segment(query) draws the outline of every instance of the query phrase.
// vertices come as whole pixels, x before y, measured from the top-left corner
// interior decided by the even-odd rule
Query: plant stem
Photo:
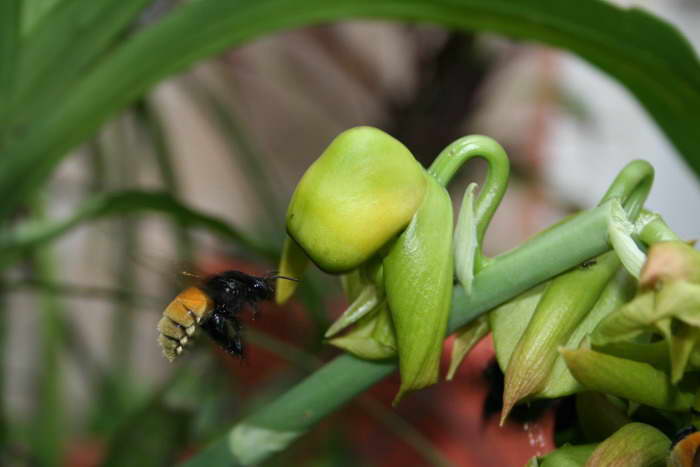
[[[504,150],[497,142],[490,138],[478,135],[471,135],[458,139],[446,147],[438,156],[429,169],[429,173],[445,188],[459,168],[472,158],[477,157],[485,159],[488,164],[488,174],[475,205],[475,217],[477,225],[477,243],[481,245],[487,228],[507,189],[509,174],[509,160]]]
[[[234,425],[230,431],[190,460],[184,465],[191,467],[240,463],[258,463],[284,449],[320,420],[395,370],[396,361],[365,361],[346,354],[338,357],[282,395],[276,400]],[[607,219],[609,206],[606,204],[580,214],[543,232],[516,249],[494,258],[475,278],[472,295],[467,299],[460,287],[455,288],[448,330],[450,333],[497,305],[504,302],[535,285],[609,249],[607,241]]]
[[[639,234],[639,239],[647,245],[651,245],[654,243],[665,241],[673,241],[680,240],[679,236],[669,228],[660,215],[644,210],[640,215],[640,220],[643,225]]]

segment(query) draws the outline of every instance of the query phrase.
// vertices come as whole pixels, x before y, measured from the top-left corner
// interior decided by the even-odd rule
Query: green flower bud
[[[408,224],[423,200],[426,187],[426,173],[403,144],[380,130],[368,127],[357,127],[341,133],[308,169],[297,186],[287,211],[287,230],[313,261],[322,269],[331,273],[350,271],[366,261]]]
[[[397,337],[401,386],[395,404],[407,392],[434,384],[437,380],[443,340],[445,336],[453,286],[452,236],[453,232],[452,205],[446,190],[436,182],[434,178],[426,175],[427,187],[423,201],[406,229],[393,244],[384,260],[384,277],[386,294]]]
[[[516,403],[522,399],[542,391],[558,356],[557,349],[568,342],[572,334],[593,308],[610,281],[620,267],[620,262],[612,251],[597,258],[596,263],[588,267],[580,267],[561,275],[550,282],[543,294],[525,330],[513,352],[505,373],[504,408],[502,412],[502,422]]]
[[[700,340],[700,253],[681,241],[654,243],[649,252],[648,259],[644,265],[640,278],[641,293],[633,300],[605,318],[598,326],[592,335],[592,342],[596,347],[601,348],[610,344],[628,341],[638,336],[654,332],[661,334],[668,344],[672,381],[676,382],[681,379],[690,361],[698,358]]]
[[[670,439],[660,431],[652,426],[641,423],[631,423],[624,426],[609,438],[600,444],[587,461],[586,466],[595,467],[617,466],[662,467],[666,465],[666,460],[671,444]]]
[[[689,375],[679,384],[674,386],[665,372],[655,368],[647,363],[624,359],[585,348],[579,349],[559,349],[568,367],[575,378],[587,389],[609,394],[660,409],[674,411],[688,411],[695,401],[695,391],[699,382],[697,375]]]

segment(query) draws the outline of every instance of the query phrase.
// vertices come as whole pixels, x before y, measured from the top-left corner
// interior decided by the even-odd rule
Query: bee
[[[244,343],[242,337],[242,326],[239,314],[245,306],[252,306],[255,317],[258,312],[258,302],[272,299],[274,295],[274,281],[279,278],[296,281],[297,279],[273,275],[258,277],[234,270],[230,270],[209,277],[203,280],[201,285],[188,287],[177,295],[165,309],[157,327],[159,333],[158,340],[164,355],[171,362],[182,353],[186,346],[192,342],[198,328],[205,332],[210,338],[230,354],[242,358],[244,354]]]

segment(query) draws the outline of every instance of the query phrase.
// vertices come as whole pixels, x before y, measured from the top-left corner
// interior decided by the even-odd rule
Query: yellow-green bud
[[[600,444],[590,457],[585,465],[589,467],[620,466],[624,465],[631,466],[664,466],[671,443],[670,439],[660,431],[652,426],[641,423],[630,423],[621,428],[609,438]]]
[[[636,298],[602,320],[591,336],[593,345],[597,347],[630,340],[639,335],[653,331],[660,333],[668,343],[672,382],[676,383],[681,379],[688,365],[698,353],[697,347],[700,340],[700,253],[685,243],[678,241],[655,243],[651,248],[646,262],[643,267],[640,277],[640,284],[642,291]]]
[[[408,224],[423,199],[426,186],[426,172],[403,144],[380,130],[369,127],[356,127],[341,133],[308,169],[297,186],[287,211],[287,229],[289,233],[320,268],[331,273],[342,273],[353,269],[366,261]]]

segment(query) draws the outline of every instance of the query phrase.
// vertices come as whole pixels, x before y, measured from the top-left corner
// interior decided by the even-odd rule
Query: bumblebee
[[[274,280],[281,278],[291,280],[295,279],[272,275],[261,277],[250,275],[239,271],[231,270],[207,278],[198,286],[192,286],[179,293],[165,309],[157,327],[159,334],[158,341],[166,358],[172,362],[191,343],[198,328],[205,332],[209,337],[230,354],[239,357],[244,357],[244,345],[242,337],[242,327],[239,315],[244,307],[251,306],[256,316],[258,302],[272,299],[274,295]]]

